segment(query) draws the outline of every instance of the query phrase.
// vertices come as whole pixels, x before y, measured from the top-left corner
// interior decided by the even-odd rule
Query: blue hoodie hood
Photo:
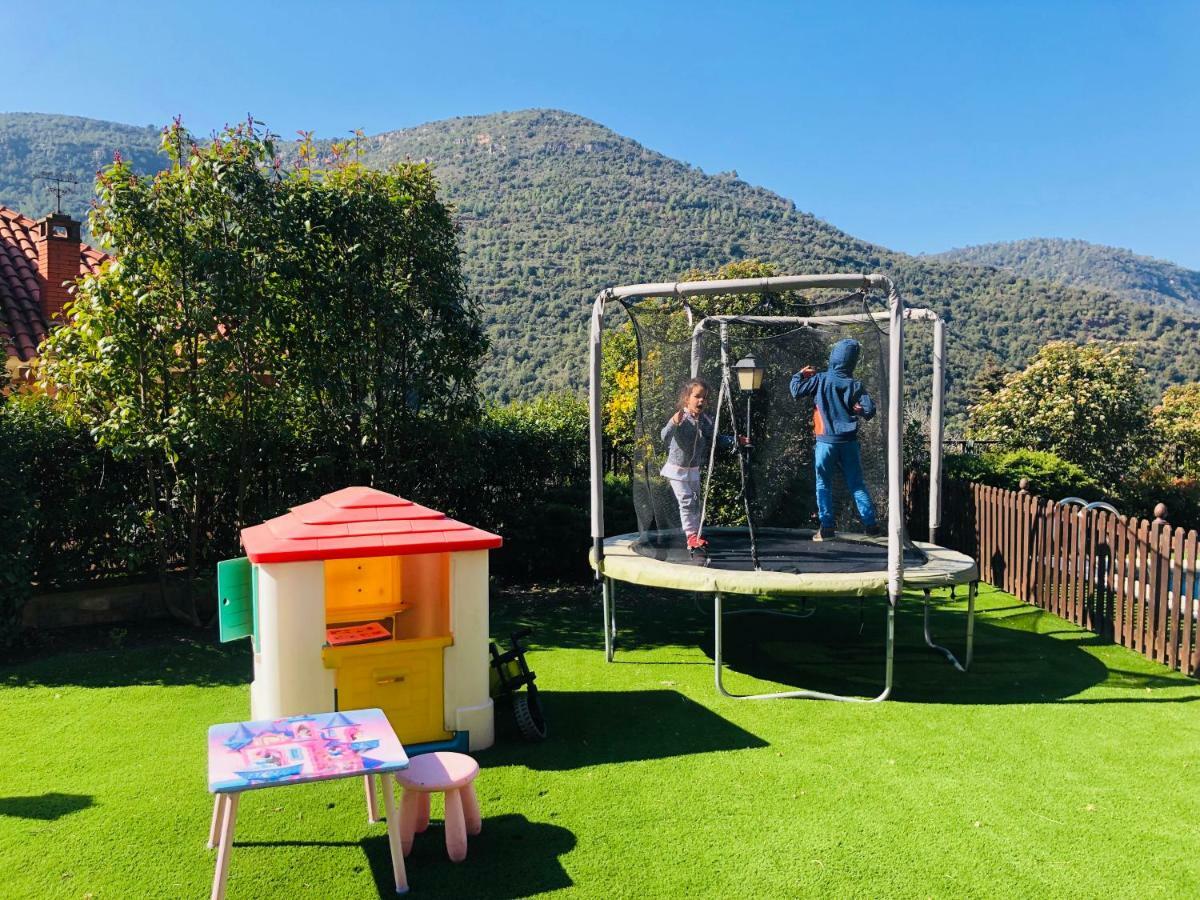
[[[829,358],[829,371],[844,377],[852,377],[861,351],[861,344],[855,339],[843,339],[834,344],[831,350]]]
[[[861,344],[852,338],[837,341],[831,349],[828,371],[807,375],[803,370],[794,374],[790,384],[790,392],[794,398],[811,397],[815,403],[813,432],[817,441],[823,443],[844,443],[858,440],[859,419],[868,420],[874,417],[876,410],[874,402],[860,382],[854,379],[853,373],[861,353]]]

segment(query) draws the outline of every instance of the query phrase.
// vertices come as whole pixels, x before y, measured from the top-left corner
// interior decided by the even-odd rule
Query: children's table
[[[209,791],[216,795],[208,847],[219,847],[211,899],[223,899],[240,793],[250,790],[349,777],[367,777],[368,798],[372,800],[369,777],[379,775],[385,802],[389,845],[397,894],[406,892],[408,888],[401,843],[399,816],[395,808],[392,774],[407,767],[410,761],[381,709],[361,709],[260,721],[219,724],[210,727],[208,735],[208,769]]]

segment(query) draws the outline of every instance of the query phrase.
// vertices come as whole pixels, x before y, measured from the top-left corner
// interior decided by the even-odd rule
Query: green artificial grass
[[[1200,684],[990,589],[982,588],[973,671],[961,675],[922,643],[919,597],[908,598],[898,618],[895,699],[873,706],[807,701],[748,702],[719,698],[712,685],[710,614],[696,610],[691,596],[621,589],[617,662],[604,663],[597,604],[586,589],[507,592],[493,602],[493,633],[500,636],[525,623],[536,629],[530,664],[536,672],[551,735],[544,744],[522,744],[499,710],[500,740],[479,756],[483,829],[460,866],[446,861],[439,820],[417,842],[408,864],[413,897],[514,897],[548,893],[595,897],[1192,897],[1200,878]],[[112,632],[113,648],[47,651],[42,658],[0,668],[0,854],[0,897],[201,897],[209,891],[216,854],[205,847],[212,802],[205,783],[206,726],[248,717],[249,649],[161,626]],[[229,879],[229,898],[392,896],[385,828],[367,824],[359,779],[243,794]],[[822,601],[808,620],[734,616],[727,624],[728,688],[741,692],[797,686],[876,693],[882,678],[883,604],[865,603],[860,634],[857,601]],[[940,641],[958,649],[966,618],[960,601],[939,601],[933,625]]]

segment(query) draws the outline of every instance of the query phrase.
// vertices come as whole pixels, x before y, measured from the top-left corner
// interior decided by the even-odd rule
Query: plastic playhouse
[[[254,678],[251,688],[251,718],[258,720],[350,709],[380,707],[404,745],[439,744],[472,751],[490,747],[494,739],[493,702],[489,695],[488,550],[501,546],[502,538],[402,498],[368,487],[347,487],[241,532],[246,556],[218,564],[219,612],[222,642],[251,636],[254,650]]]

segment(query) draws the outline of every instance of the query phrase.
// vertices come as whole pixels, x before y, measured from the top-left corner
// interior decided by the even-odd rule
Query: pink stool
[[[392,774],[404,789],[400,820],[400,828],[403,856],[411,854],[414,832],[424,832],[429,824],[430,793],[443,792],[445,799],[445,838],[448,856],[453,862],[461,862],[467,856],[467,834],[476,835],[481,832],[481,819],[473,782],[479,771],[478,765],[469,755],[451,752],[436,752],[413,757],[408,767]]]

